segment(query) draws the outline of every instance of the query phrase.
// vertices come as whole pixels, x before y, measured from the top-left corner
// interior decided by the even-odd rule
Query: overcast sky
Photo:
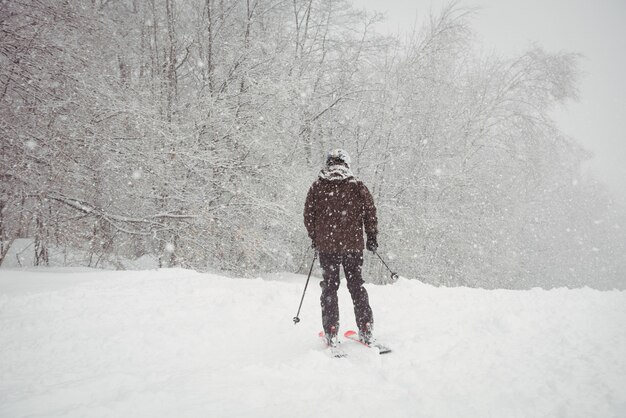
[[[554,113],[555,118],[564,132],[575,138],[587,149],[593,153],[594,157],[588,168],[600,179],[607,183],[622,203],[626,203],[626,0],[523,0],[460,0],[460,6],[480,7],[475,17],[473,28],[483,49],[509,56],[521,52],[534,43],[550,51],[580,52],[584,55],[579,65],[583,73],[580,85],[580,101]],[[386,12],[387,20],[379,29],[391,33],[398,33],[409,29],[416,23],[423,22],[431,10],[437,12],[450,1],[438,0],[351,0],[356,7]]]

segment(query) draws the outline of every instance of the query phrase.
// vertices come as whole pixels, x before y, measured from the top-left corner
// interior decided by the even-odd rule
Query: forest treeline
[[[577,54],[548,52],[537,45],[512,58],[478,53],[472,34],[472,11],[453,3],[428,19],[413,33],[391,38],[376,31],[380,16],[357,10],[344,0],[26,0],[0,2],[0,263],[16,238],[32,238],[34,264],[48,264],[52,248],[79,249],[84,256],[73,262],[94,267],[120,265],[118,259],[154,256],[161,266],[224,270],[251,276],[264,271],[302,271],[313,255],[302,222],[304,198],[329,148],[344,147],[352,156],[353,170],[371,189],[379,210],[380,251],[402,275],[438,285],[517,288],[566,286],[625,287],[626,211],[614,204],[603,186],[584,174],[582,167],[592,156],[560,131],[549,115],[552,109],[577,98]],[[375,258],[366,259],[367,276],[374,282],[384,282],[387,273]]]

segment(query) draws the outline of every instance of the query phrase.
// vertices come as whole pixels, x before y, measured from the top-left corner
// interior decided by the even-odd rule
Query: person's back
[[[344,179],[329,179],[321,178],[315,181],[310,190],[308,202],[312,205],[308,212],[316,249],[321,252],[333,252],[362,251],[364,246],[363,233],[364,222],[366,226],[366,230],[375,235],[376,225],[376,214],[371,196],[362,182],[352,177]]]
[[[376,210],[371,194],[364,184],[355,178],[350,170],[350,158],[344,150],[333,150],[328,155],[325,168],[321,170],[319,177],[310,188],[305,202],[304,221],[313,247],[318,251],[323,274],[321,302],[323,327],[329,344],[334,345],[339,327],[339,319],[337,293],[339,286],[339,269],[342,264],[354,305],[355,316],[361,339],[368,344],[372,339],[373,316],[369,303],[367,292],[363,286],[361,271],[364,245],[363,232],[367,234],[367,248],[371,251],[376,251],[377,221]]]

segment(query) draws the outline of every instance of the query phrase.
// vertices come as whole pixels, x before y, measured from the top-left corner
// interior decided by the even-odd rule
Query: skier
[[[328,153],[325,166],[308,191],[304,211],[304,222],[313,247],[318,253],[324,279],[320,283],[322,290],[321,297],[322,325],[327,344],[331,347],[336,347],[339,327],[339,316],[337,292],[340,284],[339,270],[342,265],[353,304],[360,341],[368,345],[375,343],[372,335],[373,325],[373,316],[367,292],[363,286],[362,271],[364,242],[363,229],[367,237],[365,247],[374,253],[377,249],[377,217],[373,198],[366,186],[352,174],[350,167],[351,161],[347,152],[341,149],[334,149]]]

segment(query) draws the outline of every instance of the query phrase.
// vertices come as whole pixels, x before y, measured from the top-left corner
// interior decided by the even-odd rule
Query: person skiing
[[[350,168],[351,161],[347,151],[340,149],[334,149],[328,153],[325,166],[309,189],[306,199],[304,211],[304,222],[313,247],[318,252],[323,278],[320,284],[322,290],[320,300],[324,335],[329,346],[336,347],[339,327],[338,292],[340,281],[340,266],[343,266],[348,288],[353,302],[355,316],[361,342],[369,345],[373,343],[373,315],[367,291],[363,286],[362,272],[364,244],[369,251],[375,252],[377,248],[377,220],[376,209],[372,195],[362,181],[355,178]],[[367,237],[366,243],[363,237],[364,230]]]

